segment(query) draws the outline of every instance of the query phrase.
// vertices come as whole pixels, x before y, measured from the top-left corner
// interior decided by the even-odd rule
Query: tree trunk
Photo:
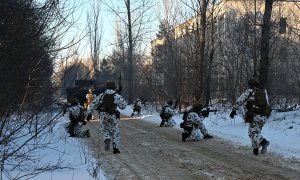
[[[259,78],[262,88],[266,88],[267,84],[268,77],[268,73],[270,62],[269,55],[270,47],[269,42],[271,30],[271,23],[270,23],[272,11],[273,0],[265,0],[265,10],[263,18],[262,32],[261,41],[261,47],[260,51],[261,57],[259,73]]]
[[[206,40],[205,42],[206,28],[206,13],[207,7],[206,0],[201,0],[200,20],[200,45],[199,49],[200,53],[199,62],[199,87],[196,99],[199,100],[203,100],[203,98],[201,98],[203,94],[203,90],[204,84],[203,80],[204,74],[204,70],[205,52],[205,46]]]
[[[133,101],[133,96],[132,98],[133,90],[133,44],[132,31],[131,14],[130,4],[130,0],[127,0],[126,3],[127,10],[128,24],[128,39],[129,43],[128,58],[128,65],[129,63],[128,70],[128,99],[130,105]]]
[[[211,48],[209,56],[208,68],[206,82],[205,99],[205,107],[207,107],[209,106],[209,102],[211,98],[210,88],[211,80],[211,76],[212,66],[214,55],[215,48],[214,47],[214,15],[214,10],[215,0],[212,2],[212,6],[211,23],[211,37],[210,43],[211,41]]]

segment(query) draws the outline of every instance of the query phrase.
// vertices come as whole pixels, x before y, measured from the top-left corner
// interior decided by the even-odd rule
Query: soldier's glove
[[[236,111],[234,108],[230,114],[230,118],[234,118],[234,117],[236,114],[237,116]]]
[[[92,117],[91,113],[90,115],[89,113],[86,119],[88,120],[86,121],[90,121],[90,120]]]
[[[88,121],[83,121],[82,124],[85,125],[86,125],[86,122]]]

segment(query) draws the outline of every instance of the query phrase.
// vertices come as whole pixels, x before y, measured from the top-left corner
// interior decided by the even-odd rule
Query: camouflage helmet
[[[259,85],[259,80],[256,78],[252,78],[248,80],[248,86],[253,87],[259,87],[260,83]]]
[[[167,104],[171,106],[173,105],[173,100],[169,99],[168,101],[167,99]]]
[[[113,89],[114,91],[115,87],[115,83],[112,81],[108,81],[106,84],[106,88],[109,89]]]

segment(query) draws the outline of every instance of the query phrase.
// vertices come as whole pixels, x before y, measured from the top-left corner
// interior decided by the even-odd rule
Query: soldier
[[[67,127],[68,127],[68,133],[69,133],[71,137],[90,137],[90,135],[89,130],[83,131],[81,131],[82,125],[86,125],[86,121],[84,121],[85,117],[84,111],[82,106],[78,104],[80,103],[79,102],[76,98],[72,100],[71,105],[68,109],[69,114],[70,122]]]
[[[84,103],[85,109],[88,109],[89,108],[91,103],[95,98],[96,97],[93,92],[93,88],[92,90],[91,87],[86,95],[86,97],[87,101]],[[94,117],[93,114],[91,119],[94,120]]]
[[[132,112],[131,116],[132,118],[134,114],[140,115],[141,113],[142,102],[140,98],[137,98],[137,99],[134,104],[133,112]]]
[[[125,109],[126,105],[127,105],[125,101],[121,95],[116,92],[115,87],[115,83],[113,82],[107,82],[106,85],[106,91],[95,98],[90,105],[90,107],[87,112],[88,116],[87,117],[88,122],[91,119],[93,111],[97,109],[99,112],[99,119],[100,117],[102,135],[104,136],[105,149],[107,152],[110,148],[110,142],[112,141],[113,150],[113,154],[120,153],[119,146],[120,140],[119,127],[120,113],[117,109],[118,106],[121,109]]]
[[[90,88],[87,94],[86,95],[86,102],[84,104],[85,108],[84,106],[85,109],[89,108],[90,103],[94,100],[95,96],[92,89]]]
[[[263,154],[267,152],[267,147],[270,143],[269,141],[264,138],[261,134],[262,128],[264,125],[271,112],[271,109],[269,105],[267,91],[264,89],[260,89],[259,86],[260,86],[259,81],[255,78],[253,78],[248,81],[249,90],[248,88],[236,101],[233,107],[233,109],[230,115],[231,119],[232,118],[236,115],[236,111],[240,105],[241,106],[244,102],[247,102],[246,107],[247,111],[245,115],[245,122],[249,123],[248,134],[248,135],[252,140],[253,154],[258,156],[259,148],[262,147],[261,153]]]
[[[175,108],[177,107],[173,106],[173,100],[168,100],[166,103],[165,107],[164,105],[163,107],[160,114],[161,120],[160,127],[172,127],[176,125],[176,123],[174,119],[172,118],[175,114]]]
[[[207,130],[203,123],[204,118],[208,116],[209,114],[209,110],[203,110],[203,108],[202,104],[198,103],[197,103],[193,105],[193,106],[186,110],[183,116],[184,123],[183,121],[180,125],[180,127],[184,129],[183,133],[182,134],[182,141],[185,142],[188,138],[193,140],[196,141],[200,141],[201,139],[201,137],[200,130],[204,137],[204,139],[209,139],[214,137],[210,135]]]

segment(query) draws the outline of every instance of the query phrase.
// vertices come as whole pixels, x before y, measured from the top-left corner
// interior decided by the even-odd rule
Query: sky
[[[300,145],[299,141],[300,131],[300,108],[298,105],[295,111],[281,113],[277,112],[273,112],[267,121],[262,131],[263,136],[271,142],[268,148],[268,153],[272,153],[276,156],[280,156],[284,158],[300,159]],[[85,180],[94,179],[88,174],[93,168],[88,164],[95,164],[96,160],[92,157],[89,157],[87,151],[88,148],[83,145],[75,138],[69,138],[64,128],[64,124],[69,121],[67,113],[59,122],[56,127],[56,137],[60,138],[60,140],[51,146],[61,149],[59,152],[65,152],[65,155],[63,156],[64,162],[73,168],[41,174],[33,179],[35,180],[48,180],[52,179],[59,180]],[[236,115],[234,119],[229,119],[230,109],[220,111],[217,113],[210,113],[209,117],[205,118],[204,123],[209,133],[218,138],[230,141],[237,147],[244,146],[251,149],[251,142],[247,135],[248,125],[244,123],[240,115]],[[142,108],[142,115],[138,116],[143,120],[154,124],[152,126],[159,128],[160,121],[159,112],[154,112],[150,105]],[[49,161],[58,156],[58,151],[52,151],[48,149],[40,153],[46,153]],[[173,117],[177,125],[172,128],[180,128],[179,125],[182,121],[182,114],[177,114]],[[132,112],[132,106],[128,105],[125,110],[121,110],[121,113],[129,116]],[[106,180],[105,169],[100,168],[98,176],[101,180]]]
[[[103,58],[111,53],[116,36],[115,27],[115,19],[116,17],[112,11],[110,11],[108,7],[102,3],[100,6],[101,10],[100,11],[100,19],[102,23],[102,32],[101,49],[100,58]],[[65,38],[65,44],[70,39],[76,34],[81,34],[81,38],[86,32],[87,20],[87,16],[88,12],[91,13],[92,9],[92,5],[95,0],[88,0],[80,1],[77,0],[76,3],[77,8],[74,14],[74,16],[70,17],[77,21],[73,28],[69,31],[67,36]],[[87,37],[82,41],[80,42],[79,47],[80,49],[78,53],[83,57],[89,56],[88,37]],[[152,22],[151,28],[158,29],[158,22],[157,18],[153,18],[157,20]],[[153,31],[150,36],[153,38],[155,37],[156,31]],[[123,5],[124,3],[123,1],[119,1],[115,4]],[[155,0],[156,3],[161,3],[161,0]],[[153,9],[154,12],[158,10],[156,6]],[[150,48],[150,39],[148,45]],[[71,2],[70,6],[74,5]],[[112,2],[117,2],[116,0]],[[109,2],[109,0],[106,1]]]

